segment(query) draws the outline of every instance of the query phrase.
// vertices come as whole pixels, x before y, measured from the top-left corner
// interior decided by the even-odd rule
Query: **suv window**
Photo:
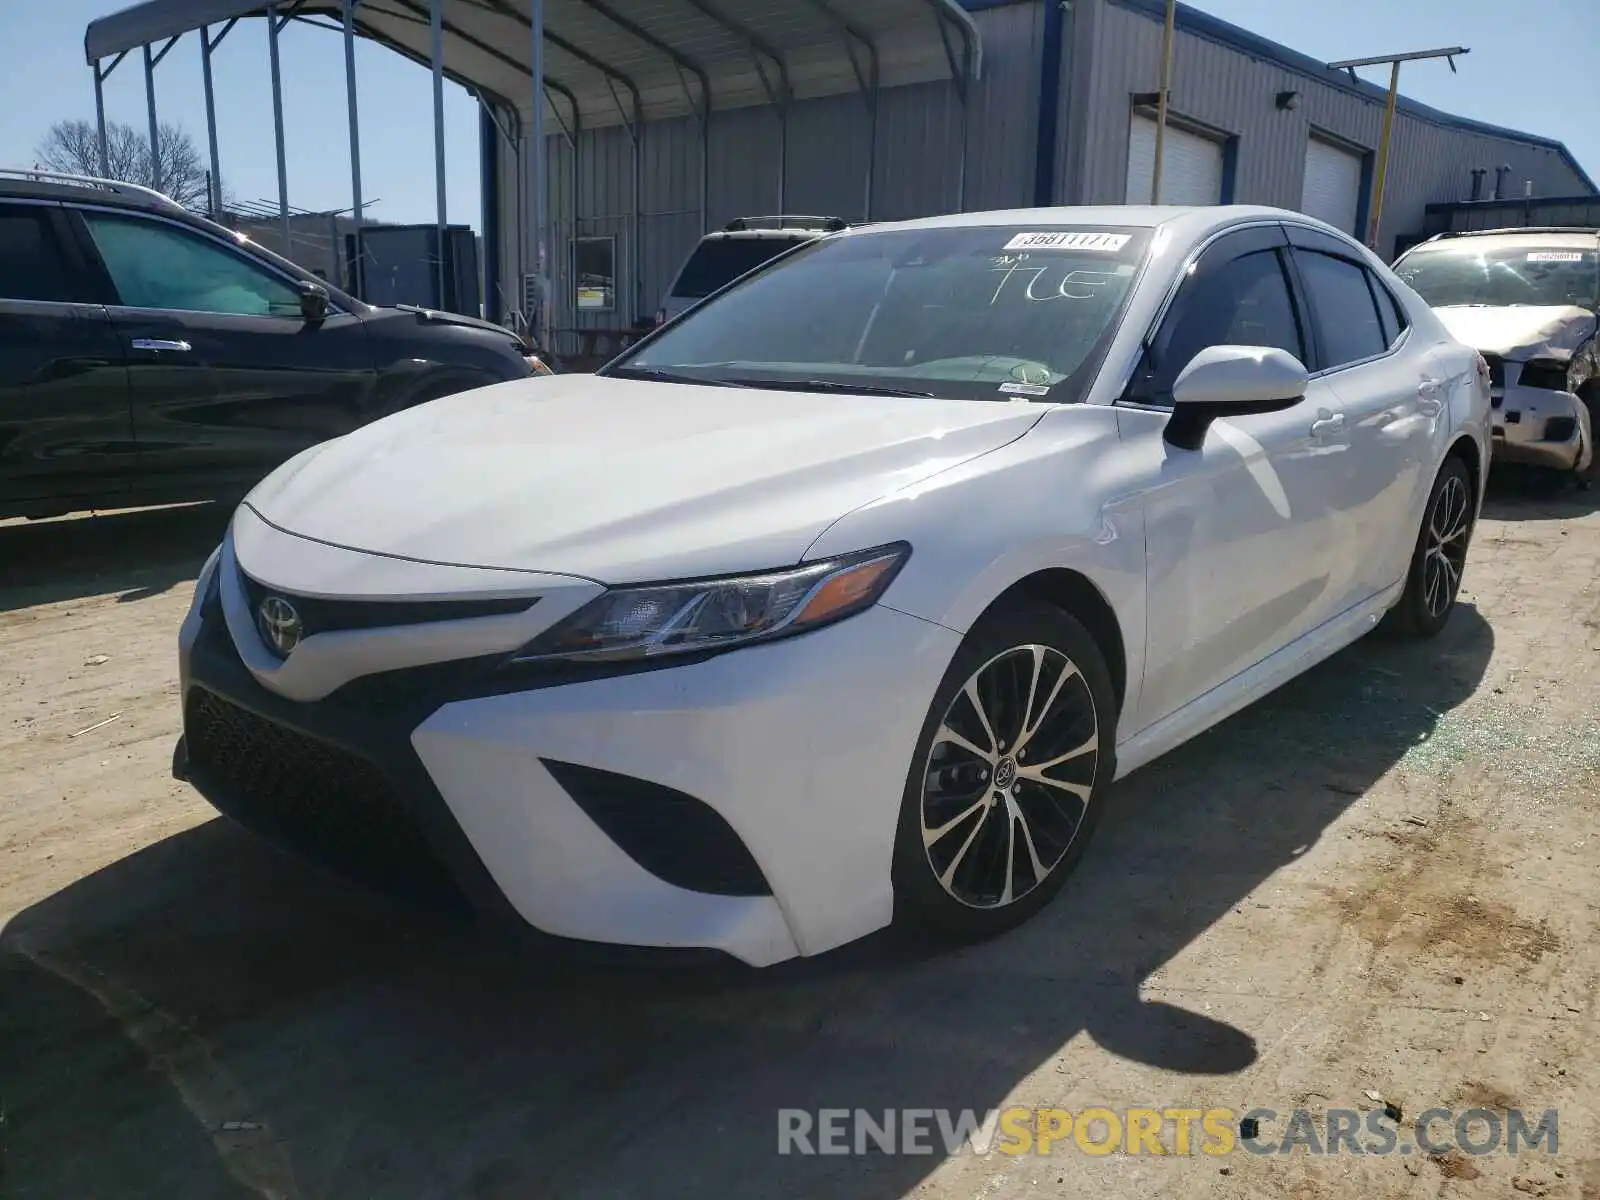
[[[50,209],[29,205],[0,205],[0,299],[68,302],[75,299],[74,274],[58,243],[50,221]]]
[[[301,316],[299,293],[284,281],[218,245],[163,222],[85,210],[84,217],[123,306],[240,315]]]
[[[670,293],[674,298],[701,299],[806,239],[787,237],[712,237],[702,240],[683,267]]]
[[[1315,319],[1321,353],[1320,369],[1332,369],[1383,354],[1390,345],[1365,268],[1351,261],[1315,251],[1297,248],[1295,256]]]
[[[1304,361],[1305,355],[1300,319],[1286,277],[1280,252],[1272,248],[1243,254],[1208,272],[1204,271],[1182,287],[1135,386],[1134,397],[1145,402],[1167,403],[1177,377],[1199,351],[1215,345],[1248,345],[1280,348]]]

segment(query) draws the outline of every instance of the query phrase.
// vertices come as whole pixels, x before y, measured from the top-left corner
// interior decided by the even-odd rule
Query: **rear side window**
[[[1400,302],[1382,281],[1369,272],[1368,280],[1376,298],[1387,346],[1392,349],[1409,325],[1409,320]]]
[[[26,205],[0,205],[0,299],[69,302],[75,299],[75,276],[57,241],[47,209]]]
[[[1315,319],[1322,360],[1321,369],[1332,369],[1383,354],[1390,344],[1365,268],[1351,261],[1315,251],[1297,248],[1294,252]]]
[[[675,297],[700,300],[799,243],[790,238],[711,238],[702,241],[683,267],[671,293]]]

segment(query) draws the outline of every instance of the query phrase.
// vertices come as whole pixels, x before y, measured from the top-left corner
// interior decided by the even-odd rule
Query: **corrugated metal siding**
[[[873,163],[871,219],[892,220],[953,210],[964,187],[968,211],[1032,203],[1045,6],[1025,1],[975,12],[984,42],[984,77],[973,85],[965,118],[953,83],[940,82],[885,88],[879,97],[875,139],[864,100],[859,93],[796,101],[789,111],[781,206],[788,211],[866,218],[868,163]],[[646,122],[641,128],[640,219],[634,223],[632,143],[621,126],[586,130],[580,135],[578,196],[572,196],[571,153],[564,138],[550,131],[550,209],[553,322],[556,327],[617,327],[651,315],[702,231],[741,215],[773,213],[780,208],[780,125],[774,109],[763,105],[713,113],[706,150],[710,194],[701,196],[702,132],[693,116]],[[1299,207],[1306,146],[1313,129],[1371,153],[1378,144],[1382,103],[1214,39],[1180,29],[1176,38],[1173,112],[1236,138],[1232,200]],[[1161,22],[1105,0],[1076,0],[1065,16],[1055,196],[1058,203],[1116,203],[1124,201],[1131,96],[1158,86]],[[1397,118],[1382,236],[1386,248],[1396,236],[1423,229],[1425,204],[1468,195],[1471,168],[1510,164],[1515,194],[1531,179],[1536,194],[1583,193],[1587,187],[1555,149],[1450,127],[1402,112]],[[574,232],[618,237],[619,307],[615,313],[577,315],[571,306],[570,247]],[[527,221],[510,189],[517,171],[506,148],[502,277],[515,281],[519,233]],[[1280,111],[1274,97],[1285,89],[1301,93],[1297,110]]]
[[[714,111],[710,123],[705,228],[716,229],[737,216],[791,212],[867,219],[867,173],[872,163],[872,220],[900,219],[954,210],[963,187],[963,143],[965,147],[965,207],[970,210],[1028,204],[1032,191],[1043,6],[1021,3],[975,14],[984,42],[984,77],[972,86],[966,118],[953,83],[939,82],[884,88],[879,95],[875,139],[865,99],[858,93],[797,101],[790,107],[780,206],[780,124],[771,106]],[[548,126],[552,325],[559,329],[620,327],[651,315],[702,232],[701,131],[696,117],[644,122],[641,132],[640,221],[635,229],[632,205],[632,145],[625,127],[586,129],[579,136],[577,201],[574,207],[571,150],[566,139]],[[618,237],[619,305],[617,312],[577,314],[573,304],[570,249],[574,234]],[[505,280],[517,280],[517,232],[526,220],[511,189],[517,170],[508,146],[502,146],[504,225],[501,250]],[[565,338],[557,348],[572,353],[576,339]]]
[[[1179,30],[1174,42],[1172,112],[1238,137],[1234,201],[1299,208],[1306,145],[1313,126],[1375,154],[1381,128],[1383,105],[1213,40]],[[1396,236],[1422,227],[1426,203],[1467,197],[1472,167],[1510,164],[1517,193],[1531,179],[1536,194],[1582,193],[1587,188],[1555,149],[1450,128],[1400,112],[1396,117],[1380,243],[1387,248]],[[1159,82],[1162,29],[1160,22],[1101,0],[1078,0],[1077,8],[1094,7],[1087,62],[1080,64],[1092,77],[1085,103],[1074,111],[1084,143],[1082,171],[1067,194],[1070,203],[1122,203],[1132,94],[1156,92]],[[1284,90],[1300,91],[1299,106],[1291,112],[1277,109],[1274,96]]]

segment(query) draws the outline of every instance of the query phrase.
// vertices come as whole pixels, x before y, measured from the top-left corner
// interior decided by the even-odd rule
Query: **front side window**
[[[1592,246],[1527,245],[1489,249],[1473,246],[1470,239],[1412,251],[1395,266],[1396,273],[1432,307],[1471,306],[1572,306],[1593,308],[1600,304],[1600,252]]]
[[[1332,369],[1383,354],[1390,344],[1382,323],[1366,270],[1356,263],[1319,252],[1296,249],[1295,258],[1314,313],[1324,369]]]
[[[1179,374],[1200,351],[1219,344],[1279,348],[1304,361],[1305,353],[1300,322],[1278,250],[1264,249],[1237,256],[1188,280],[1174,300],[1172,312],[1148,350],[1130,397],[1143,403],[1170,404],[1172,386]]]
[[[300,294],[286,282],[217,245],[162,222],[86,211],[84,217],[123,306],[129,307],[239,315],[301,317]]]
[[[66,302],[75,299],[72,274],[57,242],[49,220],[49,211],[36,205],[0,206],[0,299]]]
[[[968,399],[1077,400],[1117,324],[1149,242],[1149,230],[1058,227],[1050,229],[986,226],[864,232],[820,240],[743,281],[684,317],[609,369],[606,374],[699,382],[836,391],[886,392]]]

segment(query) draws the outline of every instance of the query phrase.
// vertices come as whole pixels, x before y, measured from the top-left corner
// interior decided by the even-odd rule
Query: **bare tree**
[[[161,123],[158,128],[158,149],[160,190],[184,206],[202,211],[208,208],[208,173],[204,158],[189,135],[177,124]],[[37,166],[65,172],[98,176],[102,174],[98,134],[94,123],[87,120],[62,120],[53,125],[36,149]],[[148,136],[129,124],[107,123],[107,158],[105,172],[110,178],[153,187],[157,177],[152,161]]]

